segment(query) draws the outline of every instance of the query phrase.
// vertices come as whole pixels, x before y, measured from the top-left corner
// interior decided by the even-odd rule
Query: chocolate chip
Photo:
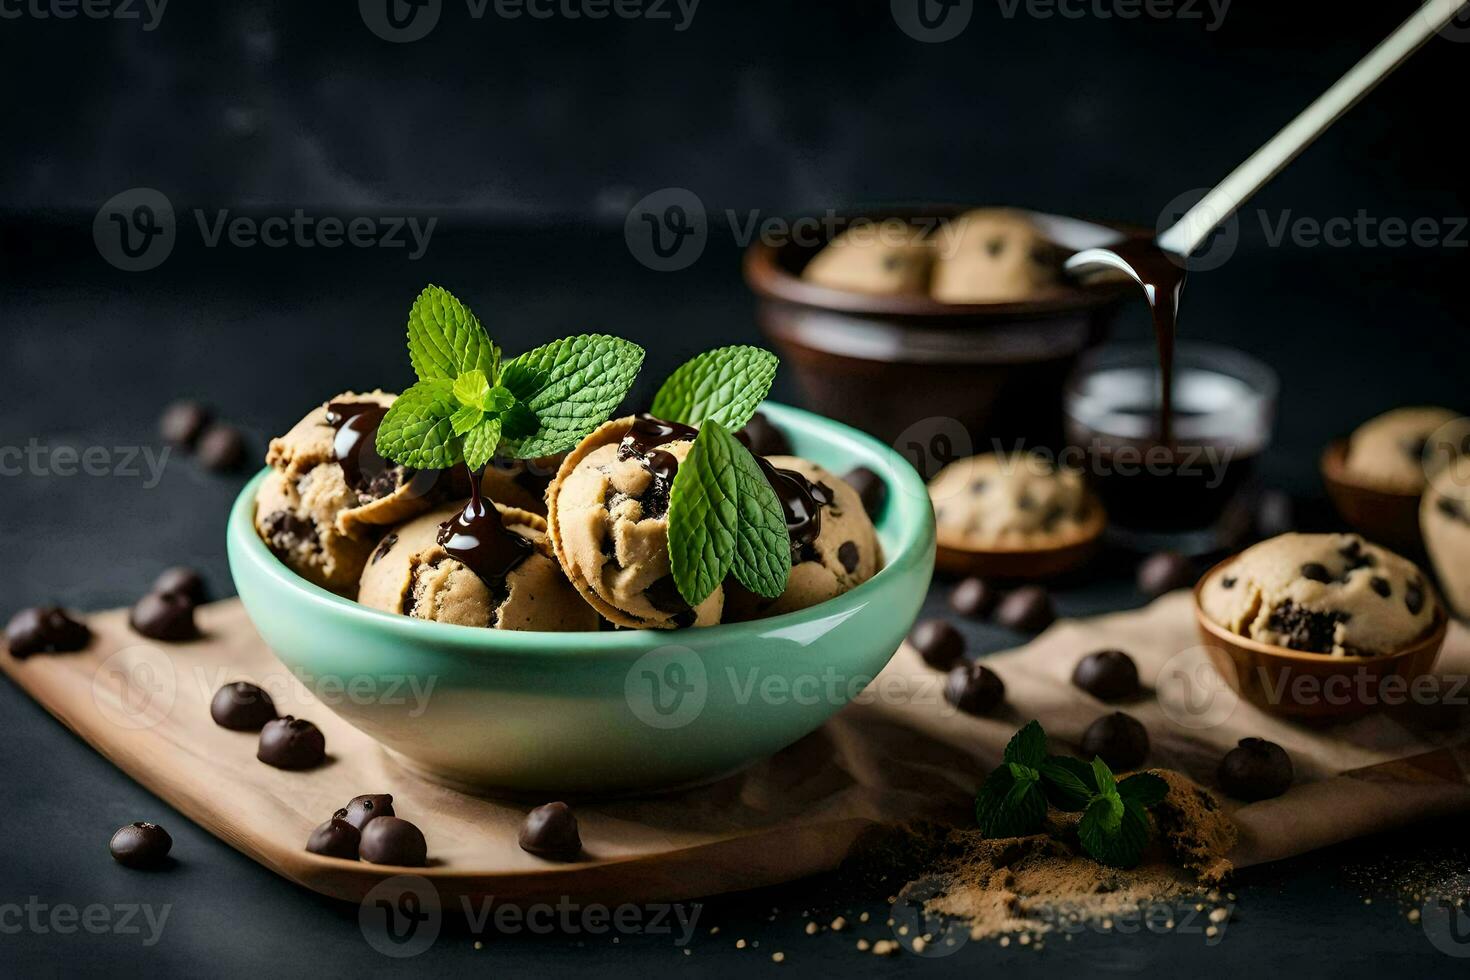
[[[1370,581],[1370,585],[1377,594],[1384,598],[1389,598],[1391,595],[1391,585],[1386,578],[1379,576],[1373,576]]]
[[[238,731],[258,731],[277,718],[277,710],[270,696],[258,686],[245,681],[238,681],[224,685],[218,689],[211,702],[211,716],[215,723],[227,729]]]
[[[374,550],[370,558],[369,563],[374,564],[386,556],[398,540],[398,534],[395,532],[391,532],[382,539],[382,540]]]
[[[1461,504],[1456,499],[1445,497],[1440,497],[1435,505],[1443,515],[1453,520],[1464,521],[1470,520]]]
[[[987,239],[983,244],[986,252],[992,258],[999,257],[1005,249],[1006,242],[1004,238],[998,237]]]
[[[1282,636],[1282,646],[1306,652],[1331,653],[1336,643],[1336,628],[1338,624],[1350,620],[1350,614],[1340,612],[1316,611],[1299,606],[1290,600],[1285,600],[1272,610],[1267,622],[1268,629]]]
[[[180,642],[197,638],[199,634],[194,618],[194,606],[191,600],[182,594],[169,592],[155,593],[146,594],[133,606],[129,616],[129,624],[138,633],[149,638],[166,642]]]
[[[971,482],[970,487],[970,492],[976,496],[984,492],[988,485],[988,481],[981,479],[976,479]]]
[[[258,760],[274,767],[286,770],[300,770],[312,768],[322,763],[325,758],[325,739],[323,734],[312,722],[287,715],[267,723],[261,730],[257,753]]]
[[[1221,587],[1227,590],[1233,589],[1237,582],[1237,578],[1233,576],[1223,576],[1221,580]]]
[[[900,256],[891,254],[884,257],[882,261],[883,268],[887,271],[895,271],[901,266]]]
[[[1254,801],[1277,797],[1284,793],[1292,783],[1294,775],[1293,765],[1287,752],[1278,744],[1259,738],[1249,737],[1240,740],[1237,747],[1229,751],[1222,759],[1217,772],[1217,777],[1221,787],[1227,795],[1243,801]]]
[[[1186,556],[1175,552],[1159,552],[1150,556],[1141,563],[1137,571],[1137,587],[1148,596],[1156,597],[1172,591],[1192,586],[1197,578],[1193,564]]]
[[[202,432],[210,422],[212,417],[208,409],[199,402],[191,400],[179,400],[167,406],[159,420],[159,434],[165,441],[186,449],[192,448]]]
[[[151,591],[157,593],[175,593],[183,596],[196,605],[207,601],[207,587],[202,576],[197,570],[184,566],[177,566],[168,569],[159,575],[155,581]]]
[[[361,836],[358,828],[342,819],[333,817],[313,830],[306,845],[306,850],[311,853],[350,860],[358,860]]]
[[[109,849],[113,858],[122,865],[136,869],[151,869],[160,867],[165,863],[173,843],[171,837],[160,825],[139,821],[127,825],[117,830],[110,840]]]
[[[888,490],[887,485],[878,473],[868,467],[860,466],[848,472],[843,479],[856,491],[869,518],[876,521],[882,511],[887,498]]]
[[[20,659],[39,653],[73,652],[85,648],[91,640],[91,631],[85,624],[73,619],[60,607],[35,607],[21,610],[12,617],[6,628],[7,647],[13,657]]]
[[[224,424],[216,424],[209,427],[199,438],[196,451],[201,464],[212,471],[223,472],[235,470],[243,463],[246,456],[245,440],[243,434],[235,427]]]
[[[754,454],[759,456],[786,455],[793,455],[791,444],[783,432],[778,428],[761,412],[756,412],[745,425],[735,433],[735,437]]]
[[[968,663],[954,666],[947,676],[944,694],[946,701],[961,711],[974,715],[987,715],[1004,701],[1005,685],[998,675],[980,663]]]
[[[355,796],[343,810],[342,819],[361,832],[370,821],[387,816],[394,816],[395,812],[392,803],[393,797],[389,794],[370,795]]]
[[[1055,621],[1055,612],[1049,592],[1041,586],[1023,586],[1008,594],[999,604],[995,612],[995,620],[1001,625],[1016,631],[1033,633],[1043,631]]]
[[[965,616],[978,619],[989,615],[998,600],[998,592],[986,582],[978,577],[968,577],[956,585],[949,595],[949,605],[955,612]]]
[[[692,611],[688,601],[683,598],[672,575],[667,575],[650,584],[645,591],[645,596],[653,608],[662,613],[679,614]]]
[[[1411,614],[1417,616],[1423,609],[1425,602],[1425,596],[1422,582],[1411,582],[1406,586],[1405,603],[1408,610]]]
[[[359,847],[359,855],[362,860],[375,864],[411,867],[421,867],[427,864],[427,845],[424,835],[413,823],[395,816],[384,816],[372,820],[362,829]]]
[[[1141,690],[1136,664],[1128,654],[1119,650],[1109,649],[1095,652],[1084,657],[1077,663],[1072,676],[1072,683],[1102,701],[1117,701],[1137,696]]]
[[[856,570],[859,564],[860,550],[854,541],[846,541],[838,547],[837,556],[846,571],[850,574]]]
[[[1332,579],[1331,573],[1323,564],[1316,562],[1308,562],[1301,565],[1300,572],[1303,578],[1321,583],[1330,583]]]
[[[519,832],[519,846],[528,853],[550,860],[559,861],[575,861],[581,856],[582,846],[577,819],[570,807],[565,802],[553,802],[535,808],[528,813]]]
[[[930,667],[940,670],[948,670],[963,658],[965,644],[963,637],[948,621],[941,619],[925,619],[916,624],[908,635],[908,642]]]
[[[1137,768],[1147,758],[1150,742],[1146,728],[1134,718],[1119,711],[1098,718],[1083,733],[1081,747],[1084,758],[1101,757],[1114,771],[1124,771]]]

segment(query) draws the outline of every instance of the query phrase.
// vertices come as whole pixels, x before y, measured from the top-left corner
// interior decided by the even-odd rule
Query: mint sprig
[[[1070,757],[1046,755],[1045,732],[1034,720],[1018,731],[1006,748],[1003,764],[987,778],[976,798],[977,823],[986,837],[1021,836],[1038,832],[1044,824],[1047,804],[1066,812],[1082,812],[1077,835],[1084,851],[1098,862],[1121,868],[1135,867],[1141,859],[1151,833],[1147,809],[1161,802],[1168,792],[1167,782],[1154,774],[1138,773],[1118,781],[1103,759],[1095,757],[1091,765]]]
[[[752,346],[729,346],[705,352],[684,363],[667,378],[654,398],[650,411],[657,417],[698,427],[708,420],[716,421],[730,429],[738,429],[748,421],[769,392],[779,364],[778,358],[771,352]]]
[[[679,592],[691,606],[698,606],[719,586],[730,570],[735,550],[738,516],[735,453],[744,449],[717,421],[709,420],[700,430],[689,453],[676,472],[671,489],[668,516],[668,543],[672,573]]]
[[[735,477],[737,515],[736,544],[731,563],[731,572],[740,584],[755,594],[770,598],[777,598],[785,591],[792,566],[789,532],[780,500],[751,453],[730,436]]]
[[[381,423],[376,441],[378,452],[400,464],[419,469],[445,469],[462,461],[477,471],[496,456],[529,457],[548,455],[571,448],[610,416],[629,390],[643,360],[643,349],[627,341],[599,335],[572,337],[546,344],[506,363],[474,313],[447,291],[431,284],[417,297],[410,312],[407,331],[410,359],[419,381],[396,400]]]

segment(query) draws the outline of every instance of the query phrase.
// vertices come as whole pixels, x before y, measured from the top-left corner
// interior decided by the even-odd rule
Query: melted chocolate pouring
[[[1181,295],[1187,278],[1184,257],[1165,251],[1153,239],[1138,238],[1125,241],[1107,250],[1120,259],[1142,287],[1152,316],[1160,362],[1161,395],[1158,442],[1168,447],[1173,441],[1173,394],[1175,343]]]
[[[755,456],[756,461],[781,503],[790,537],[792,564],[816,560],[815,542],[821,531],[821,508],[831,506],[835,499],[832,489],[821,483],[810,483],[803,474],[793,470],[777,468],[762,456]]]
[[[638,459],[652,477],[652,483],[644,496],[646,516],[655,516],[666,511],[671,486],[678,467],[678,460],[670,453],[656,447],[672,442],[693,440],[697,435],[699,430],[681,423],[665,421],[646,413],[640,413],[620,443],[617,456],[619,460]]]
[[[463,510],[440,527],[437,540],[448,555],[466,566],[480,578],[494,595],[504,594],[506,577],[535,551],[533,542],[508,529],[494,504],[483,499],[478,474],[470,472],[471,498]]]
[[[381,456],[376,449],[376,434],[388,410],[385,406],[370,402],[331,402],[327,408],[327,421],[336,431],[333,444],[333,456],[341,467],[346,484],[365,499],[380,499],[392,493],[406,482],[413,496],[424,496],[432,489],[440,475],[439,471],[413,471]]]

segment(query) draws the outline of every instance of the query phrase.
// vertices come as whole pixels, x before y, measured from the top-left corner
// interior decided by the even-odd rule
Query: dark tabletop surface
[[[342,388],[407,383],[401,336],[407,305],[426,280],[446,284],[474,307],[496,338],[514,351],[565,332],[595,329],[623,334],[649,347],[648,380],[715,342],[759,341],[731,236],[716,228],[700,262],[677,274],[653,273],[631,259],[620,232],[573,227],[490,231],[443,227],[419,262],[385,251],[203,249],[183,242],[164,265],[146,274],[125,274],[101,262],[92,246],[89,214],[7,226],[0,311],[7,363],[0,446],[161,448],[154,433],[157,411],[176,394],[198,394],[248,431],[257,452],[312,404]],[[857,937],[888,938],[886,886],[866,890],[826,877],[703,902],[688,946],[674,933],[511,935],[447,926],[435,945],[406,964],[414,970],[587,971],[623,976],[670,970],[696,975],[795,970],[860,976],[924,970],[936,976],[1000,969],[1023,975],[1090,970],[1223,976],[1261,969],[1296,974],[1447,972],[1457,966],[1390,894],[1406,866],[1423,870],[1451,890],[1470,868],[1461,821],[1446,821],[1245,872],[1234,886],[1238,913],[1218,942],[1196,931],[1125,936],[1090,931],[1034,949],[962,942],[949,956],[882,959],[855,951]],[[134,975],[197,972],[231,976],[365,973],[391,967],[359,929],[357,909],[292,886],[198,828],[123,775],[9,683],[0,683],[0,768],[11,788],[0,826],[0,975]],[[1464,256],[1441,250],[1276,250],[1250,242],[1222,269],[1194,277],[1183,332],[1249,349],[1285,374],[1276,440],[1264,467],[1268,483],[1293,494],[1305,525],[1330,525],[1314,470],[1317,448],[1370,414],[1407,401],[1465,405],[1463,296]],[[47,600],[89,610],[131,602],[159,569],[181,561],[203,568],[218,595],[232,593],[222,542],[226,510],[244,478],[205,474],[187,457],[172,456],[159,477],[24,474],[0,478],[0,587],[6,611]],[[177,865],[163,873],[130,872],[109,860],[106,843],[114,828],[139,818],[163,823],[174,836]],[[1088,579],[1057,594],[1064,614],[1139,606],[1128,556],[1111,554]],[[142,906],[128,923],[114,910],[95,934],[51,928],[50,909]],[[1004,649],[1021,639],[996,627],[964,624],[975,654]],[[873,920],[861,929],[807,936],[805,923],[868,911]],[[1122,337],[1143,337],[1143,315],[1132,309],[1118,328]],[[155,938],[146,914],[167,916]],[[796,399],[783,377],[775,395]]]

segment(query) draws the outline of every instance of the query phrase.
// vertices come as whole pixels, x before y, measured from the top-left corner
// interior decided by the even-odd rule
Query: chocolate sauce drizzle
[[[763,457],[756,454],[755,460],[780,501],[790,537],[792,564],[819,559],[814,546],[821,530],[821,508],[830,506],[836,500],[831,488],[820,482],[812,483],[800,472],[776,467]]]
[[[670,453],[656,448],[667,443],[692,440],[697,436],[699,430],[681,423],[665,421],[647,413],[639,413],[620,443],[617,455],[619,460],[638,459],[653,479],[649,489],[645,494],[645,516],[655,516],[666,511],[672,483],[678,467],[678,460]]]
[[[449,556],[462,563],[481,579],[494,595],[503,596],[507,576],[534,552],[534,543],[507,528],[499,511],[492,502],[484,500],[481,492],[479,474],[470,471],[471,498],[463,510],[440,527],[436,540]]]
[[[373,402],[332,402],[327,405],[327,423],[336,430],[333,445],[333,457],[341,466],[345,482],[350,488],[367,499],[381,499],[407,483],[413,496],[424,496],[434,487],[440,475],[439,470],[414,471],[385,458],[376,451],[376,435],[388,408]]]

